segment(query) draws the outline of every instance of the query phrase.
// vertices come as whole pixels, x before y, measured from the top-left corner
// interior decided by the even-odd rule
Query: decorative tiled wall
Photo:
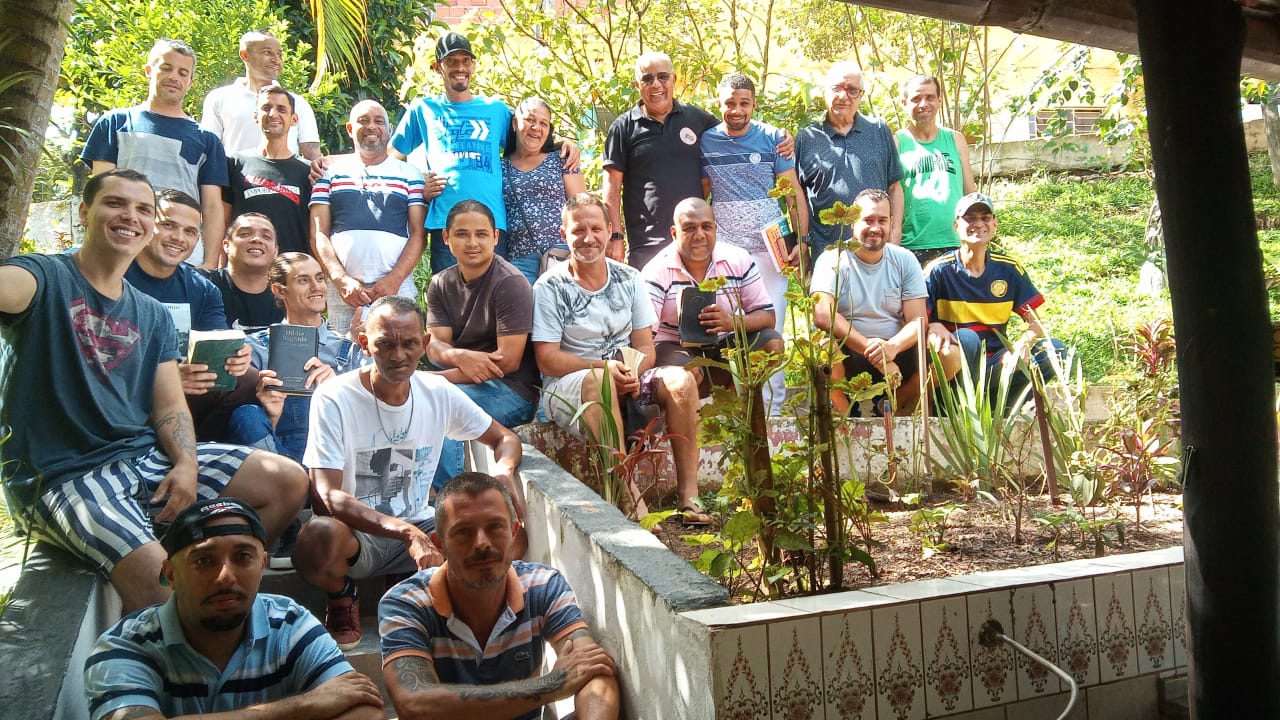
[[[977,642],[979,627],[991,617],[1000,622],[1006,634],[1062,666],[1081,686],[1074,718],[1144,720],[1143,712],[1118,714],[1107,698],[1151,695],[1157,674],[1185,670],[1182,551],[1175,549],[968,576],[750,606],[692,611],[684,615],[707,626],[711,637],[712,691],[719,718],[738,720],[915,720],[938,717],[1007,719],[1026,717],[1056,717],[1067,704],[1066,682],[1007,648],[986,649]]]

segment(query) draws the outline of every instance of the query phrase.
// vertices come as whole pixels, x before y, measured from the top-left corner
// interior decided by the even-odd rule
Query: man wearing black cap
[[[162,578],[174,591],[168,601],[122,619],[100,637],[84,668],[92,720],[150,719],[241,711],[259,718],[371,720],[384,717],[381,695],[373,681],[355,671],[314,616],[288,598],[257,593],[266,562],[266,534],[256,512],[249,505],[228,497],[198,501],[179,514],[161,542],[167,556],[162,565]]]
[[[499,235],[497,254],[505,259],[507,223],[502,190],[501,159],[512,117],[510,109],[500,100],[475,95],[470,89],[476,62],[471,45],[465,36],[449,32],[437,42],[433,67],[444,79],[444,91],[441,95],[420,97],[412,103],[390,139],[393,156],[405,159],[419,147],[425,150],[425,165],[420,167],[426,180],[426,198],[432,201],[425,225],[429,235],[431,269],[434,274],[457,263],[442,238],[449,210],[462,200],[476,200],[492,210]],[[559,145],[569,170],[577,167],[578,148],[572,142],[560,140]]]

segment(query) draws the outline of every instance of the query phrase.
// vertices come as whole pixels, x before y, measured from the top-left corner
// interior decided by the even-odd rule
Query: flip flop
[[[705,527],[713,524],[715,518],[690,503],[679,507],[677,516],[681,523],[686,527]]]

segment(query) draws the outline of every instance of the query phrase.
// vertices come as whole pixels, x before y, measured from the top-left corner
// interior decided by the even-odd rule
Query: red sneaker
[[[324,625],[333,637],[340,649],[344,651],[354,648],[360,641],[362,637],[362,632],[360,624],[360,607],[358,598],[355,594],[329,600],[325,616]]]

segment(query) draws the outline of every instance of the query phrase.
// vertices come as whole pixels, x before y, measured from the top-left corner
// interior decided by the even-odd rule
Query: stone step
[[[396,714],[383,681],[377,620],[377,604],[385,589],[385,580],[382,576],[361,580],[358,584],[361,601],[361,619],[362,637],[358,645],[345,652],[347,659],[357,671],[368,676],[376,682],[382,694],[387,718],[395,718]],[[260,588],[261,592],[288,596],[305,607],[323,622],[327,599],[324,592],[306,583],[292,570],[266,570]]]

